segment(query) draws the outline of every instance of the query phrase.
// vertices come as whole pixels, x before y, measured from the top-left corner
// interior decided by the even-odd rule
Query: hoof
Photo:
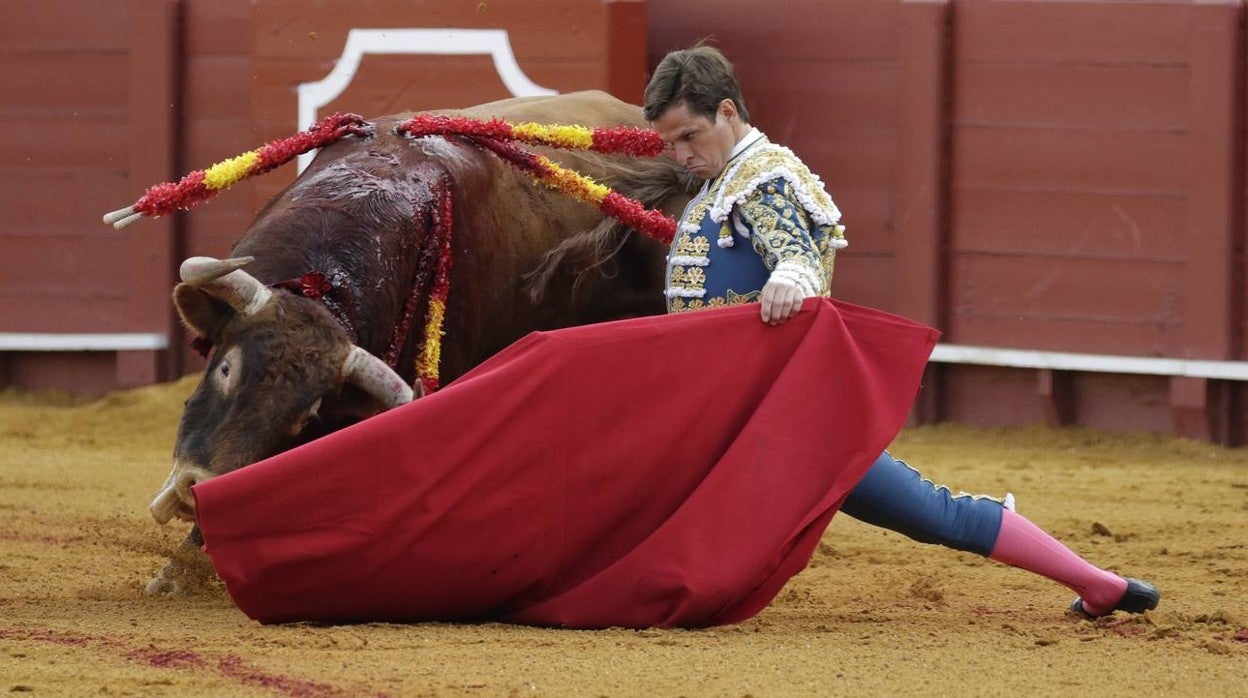
[[[159,573],[148,582],[144,590],[145,594],[149,596],[175,596],[183,593],[182,585],[175,580],[168,578],[163,570]]]
[[[210,587],[216,576],[206,555],[197,548],[184,545],[176,551],[169,561],[163,566],[145,586],[144,593],[150,596],[193,596]]]

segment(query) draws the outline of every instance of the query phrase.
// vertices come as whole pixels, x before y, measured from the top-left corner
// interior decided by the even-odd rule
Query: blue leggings
[[[986,556],[993,550],[1001,525],[1003,504],[998,500],[964,494],[954,495],[946,488],[923,478],[918,471],[883,452],[844,501],[841,511],[863,522],[899,532],[917,541],[941,545]]]

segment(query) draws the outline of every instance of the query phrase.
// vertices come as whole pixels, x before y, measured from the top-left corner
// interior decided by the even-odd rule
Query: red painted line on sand
[[[191,651],[180,650],[165,651],[150,649],[128,649],[124,654],[127,659],[140,663],[145,663],[158,668],[206,668],[206,663],[202,657]]]
[[[54,644],[70,646],[85,646],[93,643],[90,638],[79,636],[72,636],[39,629],[0,628],[0,639],[28,639],[37,640]]]
[[[108,637],[77,634],[41,629],[0,627],[0,639],[21,640],[34,640],[62,646],[105,648],[115,651],[127,660],[157,668],[179,670],[214,670],[220,675],[245,685],[264,688],[295,698],[318,698],[345,695],[366,695],[370,692],[363,687],[336,688],[331,685],[268,672],[248,664],[246,660],[234,654],[212,657],[189,650],[163,650],[153,647],[136,647]],[[378,697],[385,697],[385,693],[372,693]]]

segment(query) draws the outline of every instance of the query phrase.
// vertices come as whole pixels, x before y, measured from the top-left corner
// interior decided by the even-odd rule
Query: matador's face
[[[720,101],[714,119],[701,114],[692,113],[684,101],[668,108],[651,124],[668,146],[670,155],[692,174],[702,179],[713,179],[722,173],[737,141],[749,130],[740,118],[735,106],[730,99]]]

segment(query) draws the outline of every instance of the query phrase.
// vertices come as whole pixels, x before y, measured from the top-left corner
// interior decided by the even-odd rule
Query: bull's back
[[[449,110],[445,113],[457,113],[478,119],[499,118],[512,122],[526,122],[553,123],[552,119],[557,119],[559,123],[593,126],[628,125],[642,127],[646,125],[640,107],[619,100],[604,91],[588,90],[556,95],[512,98],[479,105],[460,110]]]

